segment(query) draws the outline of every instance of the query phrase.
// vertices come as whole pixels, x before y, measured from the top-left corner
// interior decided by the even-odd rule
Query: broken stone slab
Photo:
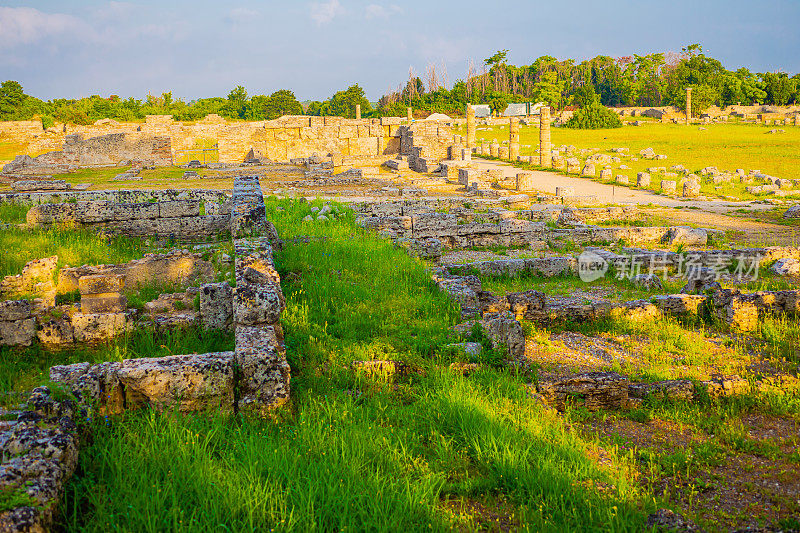
[[[778,260],[772,265],[771,270],[776,274],[782,276],[800,276],[800,261],[794,258],[784,258]]]
[[[70,344],[74,342],[73,326],[68,318],[54,318],[41,323],[39,329],[36,333],[39,342],[47,346],[62,346],[66,344]]]
[[[542,395],[547,403],[561,410],[569,406],[583,407],[590,411],[596,411],[602,409],[622,409],[628,406],[628,395],[629,379],[615,372],[588,372],[565,376],[552,376],[540,377],[536,387],[538,393]]]
[[[669,295],[661,295],[653,297],[653,302],[664,314],[675,315],[698,315],[700,311],[700,307],[706,300],[706,295],[675,294]]]

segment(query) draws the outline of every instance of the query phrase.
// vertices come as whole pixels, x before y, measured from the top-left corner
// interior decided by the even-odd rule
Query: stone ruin
[[[135,359],[96,364],[84,363],[51,367],[50,381],[65,388],[72,395],[70,400],[56,401],[47,387],[37,388],[27,403],[29,411],[18,412],[16,421],[0,427],[0,448],[3,458],[0,489],[25,493],[35,504],[0,512],[1,531],[47,531],[65,484],[77,464],[78,442],[74,420],[91,408],[104,415],[137,408],[174,409],[185,412],[213,409],[223,412],[251,412],[265,417],[289,400],[290,369],[286,360],[280,316],[286,304],[272,257],[273,248],[282,246],[272,223],[267,220],[258,177],[236,178],[225,227],[233,239],[236,288],[226,282],[206,283],[182,293],[164,295],[146,306],[157,326],[172,327],[177,321],[157,319],[166,307],[193,294],[199,297],[199,310],[187,313],[204,327],[234,331],[235,351]],[[149,281],[186,283],[208,279],[214,274],[211,265],[196,254],[178,251],[165,254],[153,254],[126,264],[63,268],[58,271],[58,291],[79,291],[80,301],[54,313],[56,257],[33,262],[20,275],[6,277],[0,286],[4,294],[31,289],[46,296],[35,300],[5,300],[0,303],[0,345],[30,345],[36,337],[46,348],[74,342],[93,343],[118,335],[137,325],[123,294],[124,286]]]

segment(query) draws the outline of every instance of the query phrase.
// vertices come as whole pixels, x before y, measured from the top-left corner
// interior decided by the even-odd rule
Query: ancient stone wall
[[[229,231],[230,217],[230,203],[201,202],[200,200],[172,200],[170,201],[134,203],[117,203],[106,201],[96,201],[68,203],[39,204],[30,208],[27,214],[27,226],[32,227],[48,227],[52,225],[71,225],[79,227],[100,228],[116,234],[138,237],[152,236],[163,237],[173,237],[180,240],[201,240],[225,234]],[[207,214],[201,215],[201,210]]]
[[[0,193],[0,203],[38,204],[77,201],[96,201],[120,203],[131,203],[156,202],[182,200],[192,200],[222,204],[230,198],[230,190],[172,189],[134,190],[70,191],[44,192],[26,192]]]
[[[66,135],[62,151],[49,152],[36,157],[21,155],[3,167],[3,173],[19,175],[48,174],[66,172],[77,168],[101,166],[115,166],[139,162],[154,166],[167,166],[172,164],[171,138],[167,136],[147,136],[125,133],[115,133],[84,139],[82,134]]]

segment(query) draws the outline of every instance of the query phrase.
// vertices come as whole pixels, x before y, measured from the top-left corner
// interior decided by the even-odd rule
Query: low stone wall
[[[257,177],[237,178],[234,187],[234,208],[232,225],[234,238],[236,285],[233,302],[233,322],[236,340],[235,361],[241,377],[239,385],[240,394],[237,409],[244,411],[251,411],[264,415],[288,401],[290,392],[290,368],[286,359],[280,316],[286,304],[280,284],[280,277],[274,265],[272,254],[274,244],[280,245],[274,226],[266,218],[260,186]]]
[[[62,173],[83,167],[104,166],[116,166],[123,162],[142,162],[154,166],[168,166],[172,164],[171,137],[121,133],[113,133],[85,139],[82,134],[66,135],[62,151],[49,152],[36,157],[20,155],[2,169],[4,174],[27,175]]]
[[[27,404],[26,410],[19,413],[15,421],[4,425],[5,430],[0,430],[0,493],[28,498],[31,504],[0,510],[0,532],[40,532],[49,531],[62,497],[65,484],[76,468],[78,457],[78,444],[77,429],[73,419],[79,415],[72,401],[56,401],[45,386],[34,390]]]
[[[50,381],[64,386],[83,404],[94,406],[102,414],[118,414],[126,410],[149,407],[161,410],[175,408],[183,412],[215,409],[224,412],[234,412],[234,359],[233,352],[179,355],[157,358],[143,358],[96,364],[84,363],[50,367]]]
[[[83,276],[102,274],[107,275],[121,275],[125,277],[125,285],[129,288],[151,283],[167,285],[177,284],[186,285],[202,280],[212,280],[214,276],[213,265],[208,261],[202,259],[201,255],[183,250],[177,250],[163,254],[146,254],[143,258],[126,263],[118,264],[71,267],[64,268],[59,272],[57,289],[60,294],[78,290],[79,279]]]
[[[15,203],[28,205],[82,201],[86,202],[99,201],[128,204],[182,200],[192,200],[209,203],[223,204],[229,200],[231,195],[231,191],[219,190],[185,189],[164,189],[162,190],[118,190],[84,191],[32,192],[0,193],[0,203]]]
[[[173,200],[169,201],[136,203],[116,203],[103,201],[68,203],[42,204],[31,207],[27,214],[27,224],[31,227],[48,227],[52,225],[73,225],[78,227],[99,228],[117,234],[135,237],[155,236],[160,237],[173,237],[180,240],[202,240],[228,232],[230,221],[230,204],[209,203],[203,206],[211,214],[201,215],[201,200]]]
[[[36,321],[32,316],[32,306],[30,301],[26,300],[7,300],[5,301],[0,301],[0,345],[17,346],[29,346],[36,332]]]

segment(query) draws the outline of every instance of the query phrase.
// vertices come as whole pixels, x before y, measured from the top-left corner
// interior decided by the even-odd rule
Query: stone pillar
[[[519,145],[520,135],[520,126],[519,119],[512,117],[509,120],[509,159],[516,162],[519,155],[520,143]]]
[[[467,139],[466,146],[470,149],[475,146],[475,136],[476,132],[475,115],[475,110],[471,104],[467,104],[466,111]]]
[[[355,109],[355,118],[356,120],[360,120],[361,118],[361,108],[360,104],[356,104]]]
[[[412,109],[413,108],[409,107],[407,109],[407,120],[409,124],[410,125],[413,120],[413,116]]]
[[[534,174],[531,172],[521,172],[516,174],[516,189],[519,191],[529,191],[534,189]]]
[[[490,155],[493,157],[499,157],[499,144],[495,139],[490,146]]]
[[[691,107],[691,98],[692,88],[687,86],[686,93],[686,123],[689,124],[691,123],[692,114]]]
[[[540,109],[540,140],[539,144],[540,154],[540,166],[548,168],[552,166],[551,140],[550,131],[550,110],[549,106],[545,106]]]

